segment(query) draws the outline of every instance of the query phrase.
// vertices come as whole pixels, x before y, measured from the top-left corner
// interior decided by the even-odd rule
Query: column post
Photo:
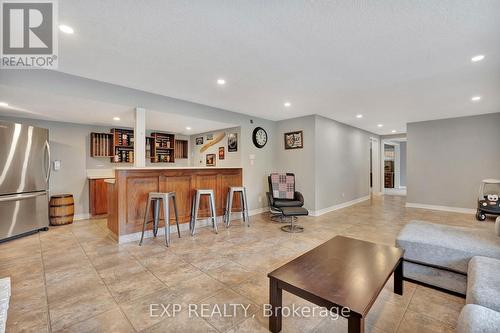
[[[136,107],[135,110],[134,138],[134,167],[145,167],[146,155],[145,157],[146,151],[145,147],[146,141],[146,110],[140,107]]]

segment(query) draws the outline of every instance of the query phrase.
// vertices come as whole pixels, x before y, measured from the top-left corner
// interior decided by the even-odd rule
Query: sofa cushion
[[[396,245],[405,249],[404,258],[412,261],[429,264],[454,270],[466,274],[469,260],[474,256],[484,256],[498,258],[500,259],[500,238],[490,231],[491,230],[437,224],[421,221],[411,221],[402,229],[396,239]]]
[[[461,311],[456,328],[456,333],[498,333],[500,326],[500,313],[482,306],[473,304],[467,304]]]
[[[468,270],[466,304],[477,304],[500,312],[500,260],[485,257],[475,256],[470,260]]]

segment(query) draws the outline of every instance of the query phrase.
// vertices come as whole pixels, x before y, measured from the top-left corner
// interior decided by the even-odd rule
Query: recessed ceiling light
[[[390,131],[393,133],[394,133],[398,132],[395,130]]]
[[[485,57],[485,56],[481,54],[479,55],[474,56],[471,58],[471,62],[477,62],[482,61]]]
[[[363,116],[362,114],[358,114],[357,116],[356,114],[356,118],[360,119],[364,117]]]
[[[289,102],[284,102],[283,106],[284,105],[286,107],[290,107],[291,105],[291,103]]]
[[[224,85],[226,84],[226,80],[221,78],[217,80],[217,84],[220,85]]]
[[[0,102],[0,107],[8,107],[8,103],[4,102]]]
[[[189,127],[184,128],[187,130],[191,130],[191,127],[187,126]]]
[[[116,121],[120,121],[120,117],[113,117],[113,120]]]
[[[471,99],[471,101],[476,102],[480,101],[482,97],[480,96],[473,96]]]
[[[61,31],[67,34],[72,34],[74,33],[74,29],[72,27],[65,25],[59,25],[59,27],[60,31]]]
[[[383,124],[377,124],[377,127],[381,128],[382,126],[383,128]]]

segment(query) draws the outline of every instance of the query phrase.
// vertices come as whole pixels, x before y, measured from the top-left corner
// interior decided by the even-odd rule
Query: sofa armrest
[[[302,194],[300,193],[302,192],[296,191],[295,194],[295,200],[297,200],[301,202],[301,208],[304,204],[304,198]]]

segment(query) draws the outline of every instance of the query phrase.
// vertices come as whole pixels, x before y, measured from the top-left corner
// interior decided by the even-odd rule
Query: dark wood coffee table
[[[364,332],[364,319],[392,273],[394,272],[394,293],[403,295],[403,270],[402,261],[404,250],[396,247],[378,244],[341,236],[337,236],[284,265],[268,274],[270,281],[270,302],[272,314],[269,318],[269,328],[271,332],[276,333],[281,331],[282,319],[282,290],[285,290],[319,306],[325,307],[348,319],[348,333]]]

